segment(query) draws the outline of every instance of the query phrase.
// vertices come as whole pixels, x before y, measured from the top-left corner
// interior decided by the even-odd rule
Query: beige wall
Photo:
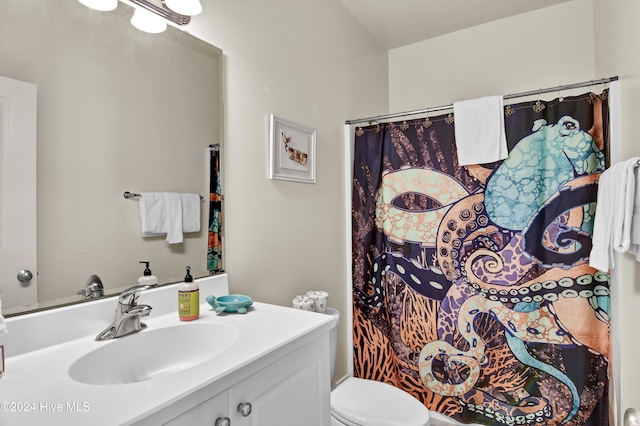
[[[621,158],[640,155],[640,146],[632,135],[639,130],[640,122],[637,118],[640,108],[640,99],[631,98],[640,92],[640,56],[637,51],[640,39],[640,2],[633,0],[575,0],[563,4],[483,25],[389,51],[390,111],[401,111],[450,104],[454,101],[489,95],[513,93],[619,75],[621,87],[622,135]],[[626,254],[621,257],[613,287],[612,327],[618,335],[613,338],[621,342],[619,367],[621,379],[615,386],[619,388],[618,415],[629,407],[640,408],[640,392],[636,389],[640,378],[639,352],[640,318],[637,307],[640,303],[639,264]],[[554,97],[559,94],[544,95]]]
[[[289,306],[294,296],[317,288],[330,292],[329,304],[344,313],[348,307],[344,282],[345,265],[344,184],[343,172],[344,156],[343,124],[346,119],[383,113],[388,109],[387,55],[345,10],[337,0],[271,0],[249,0],[239,1],[203,0],[204,13],[193,20],[190,31],[223,50],[225,83],[225,138],[224,142],[225,192],[225,261],[231,291],[249,294],[257,300]],[[268,180],[269,117],[271,113],[283,118],[317,130],[317,184],[308,184]],[[336,378],[346,375],[346,322],[342,321]]]

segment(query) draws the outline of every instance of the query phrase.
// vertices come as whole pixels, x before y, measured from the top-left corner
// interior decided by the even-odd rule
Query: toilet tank
[[[330,366],[331,382],[333,385],[333,380],[335,369],[335,364],[337,349],[338,327],[339,322],[340,318],[340,312],[335,309],[331,308],[327,308],[326,314],[331,315],[333,319],[332,323],[332,327],[330,333]]]

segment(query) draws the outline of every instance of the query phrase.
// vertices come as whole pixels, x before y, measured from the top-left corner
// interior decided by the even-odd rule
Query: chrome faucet
[[[119,296],[113,323],[104,330],[98,334],[95,340],[100,341],[108,340],[128,335],[139,331],[146,328],[146,324],[142,323],[139,318],[148,316],[153,307],[146,305],[138,305],[137,302],[141,291],[155,287],[158,284],[148,285],[144,284],[131,287],[123,291]]]
[[[85,288],[77,292],[77,294],[83,296],[87,299],[91,299],[100,297],[104,296],[104,287],[100,278],[98,275],[91,275],[87,281]]]

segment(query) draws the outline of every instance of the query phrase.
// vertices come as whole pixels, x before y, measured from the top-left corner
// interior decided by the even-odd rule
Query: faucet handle
[[[133,306],[137,303],[137,300],[140,292],[157,286],[157,284],[139,284],[141,285],[136,285],[122,291],[119,296],[119,303],[124,305]]]

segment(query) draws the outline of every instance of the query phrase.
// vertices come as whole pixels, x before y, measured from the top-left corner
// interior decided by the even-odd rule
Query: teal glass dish
[[[214,309],[216,313],[227,312],[235,312],[243,314],[247,312],[248,308],[253,304],[253,300],[249,296],[237,294],[228,295],[217,297],[210,295],[206,297],[207,303]]]

